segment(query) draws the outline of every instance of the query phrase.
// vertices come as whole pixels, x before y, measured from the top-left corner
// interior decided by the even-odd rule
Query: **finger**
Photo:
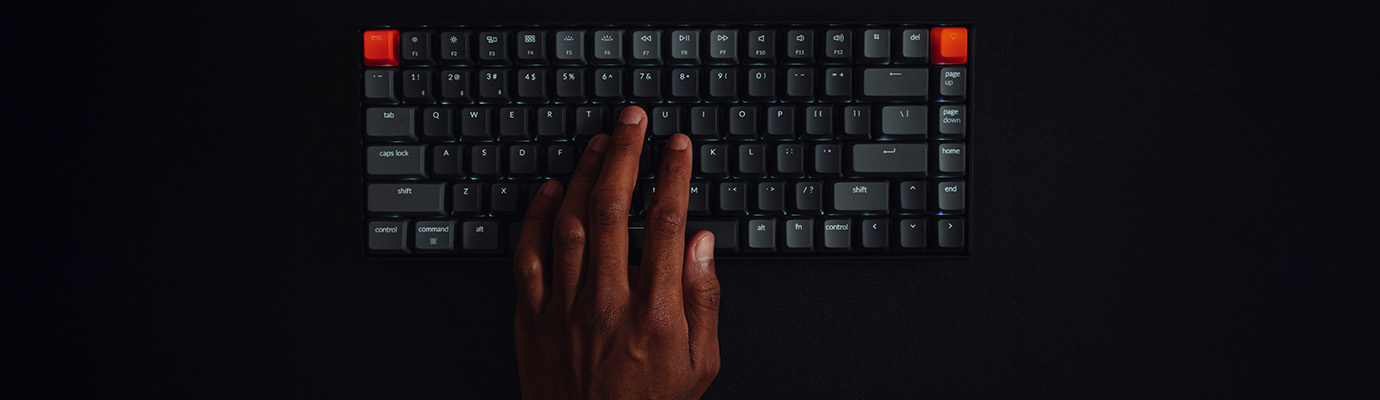
[[[547,181],[540,188],[527,211],[519,238],[514,260],[514,265],[518,295],[517,303],[519,315],[529,318],[539,315],[548,300],[547,277],[542,276],[545,263],[545,256],[549,247],[552,226],[560,201],[561,184],[556,181]]]
[[[654,197],[648,211],[644,229],[645,241],[638,279],[634,291],[641,300],[637,304],[645,304],[654,312],[669,311],[671,320],[683,319],[683,302],[681,288],[682,270],[685,254],[685,231],[692,160],[689,138],[681,133],[670,138],[663,154]]]
[[[689,344],[692,367],[701,374],[702,378],[712,380],[719,370],[719,344],[717,330],[720,296],[720,284],[716,275],[713,252],[715,239],[709,231],[700,231],[692,238],[690,248],[685,253],[684,268],[682,279],[684,295],[684,307],[689,333]]]
[[[618,304],[618,299],[626,299],[628,292],[628,272],[627,268],[628,246],[627,222],[629,210],[636,180],[640,157],[645,138],[646,123],[645,112],[639,107],[631,106],[624,109],[613,134],[609,139],[602,170],[589,199],[588,217],[590,280],[594,285],[594,295],[601,304]]]
[[[552,234],[553,248],[553,273],[552,304],[557,304],[568,313],[574,303],[584,280],[584,264],[586,244],[586,214],[589,195],[597,179],[602,166],[608,140],[607,135],[600,134],[591,139],[578,164],[571,179],[556,219]]]

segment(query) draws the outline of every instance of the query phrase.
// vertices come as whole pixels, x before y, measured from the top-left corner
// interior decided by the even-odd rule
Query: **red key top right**
[[[371,30],[363,32],[364,64],[367,66],[378,67],[399,65],[398,57],[399,39],[399,33],[395,30]]]

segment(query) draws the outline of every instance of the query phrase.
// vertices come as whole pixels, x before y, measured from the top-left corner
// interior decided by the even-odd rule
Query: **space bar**
[[[714,234],[716,251],[737,252],[739,248],[738,241],[738,220],[692,220],[687,222],[685,231],[687,240],[700,230],[707,230]],[[645,240],[644,221],[629,221],[629,234],[630,248],[637,249],[643,248]]]

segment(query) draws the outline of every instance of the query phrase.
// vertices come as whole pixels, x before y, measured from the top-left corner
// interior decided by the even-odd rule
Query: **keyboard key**
[[[661,97],[662,78],[660,69],[637,69],[632,72],[632,81],[631,86],[633,99],[643,101],[658,101]]]
[[[442,99],[463,103],[471,101],[470,89],[469,72],[465,70],[442,70],[441,91],[440,92]]]
[[[790,140],[795,139],[796,131],[795,123],[797,119],[795,111],[795,107],[787,106],[775,106],[767,108],[767,127],[764,138],[771,140]]]
[[[478,36],[478,59],[481,64],[490,65],[508,65],[507,44],[507,32],[501,32],[491,31],[489,32],[480,32]]]
[[[500,169],[501,161],[500,146],[495,144],[472,145],[470,157],[471,162],[470,169],[470,175],[475,177],[488,178],[500,177]]]
[[[688,100],[695,100],[699,98],[699,70],[686,68],[684,69],[676,69],[671,71],[671,97],[675,99]]]
[[[491,184],[489,188],[489,210],[496,214],[501,213],[508,214],[513,213],[520,209],[523,198],[521,192],[522,189],[521,184],[509,182]]]
[[[649,65],[661,64],[662,60],[661,53],[661,31],[655,30],[643,30],[633,32],[632,51],[632,59],[635,64],[645,65]]]
[[[776,35],[775,31],[765,30],[753,30],[748,33],[747,42],[747,58],[750,63],[770,64],[775,63],[777,55],[776,52]]]
[[[399,36],[397,30],[371,30],[363,32],[363,44],[364,64],[367,66],[395,66],[399,65],[398,56]]]
[[[882,118],[882,134],[890,136],[914,136],[922,139],[927,132],[927,106],[886,106],[881,108]]]
[[[814,146],[814,154],[813,171],[814,175],[828,177],[841,175],[842,171],[841,164],[842,152],[841,145],[837,144],[819,144]]]
[[[556,69],[555,92],[556,100],[570,102],[579,102],[585,100],[586,96],[585,79],[585,70],[581,69]]]
[[[793,211],[797,213],[808,214],[817,214],[821,212],[824,187],[822,183],[817,181],[809,181],[796,183],[794,193]]]
[[[792,143],[790,144],[781,144],[776,146],[775,160],[776,160],[773,171],[774,176],[785,177],[796,177],[801,176],[804,172],[804,144],[798,143]]]
[[[879,212],[884,213],[889,210],[888,183],[884,181],[844,181],[834,183],[832,190],[832,202],[830,208],[835,211],[844,212]]]
[[[737,98],[737,88],[738,74],[737,70],[731,69],[711,69],[709,76],[709,96],[721,100],[730,100]]]
[[[578,107],[575,113],[575,135],[578,137],[588,137],[593,136],[604,131],[604,110],[600,107]]]
[[[881,29],[871,29],[863,32],[863,42],[862,61],[866,63],[879,64],[883,64],[890,61],[891,41],[889,30]]]
[[[939,133],[943,135],[963,135],[966,130],[964,122],[966,111],[966,106],[960,105],[939,106]]]
[[[840,251],[846,251],[851,250],[852,219],[825,219],[822,225],[823,231],[823,246],[825,250]]]
[[[835,112],[833,106],[811,106],[806,108],[805,117],[805,138],[813,140],[828,140],[834,137],[833,121]]]
[[[517,72],[517,97],[518,101],[545,103],[547,99],[546,88],[546,71],[539,69],[522,69]]]
[[[756,199],[757,199],[755,211],[764,214],[779,214],[783,212],[785,203],[784,199],[786,193],[785,184],[781,182],[762,182],[757,184]]]
[[[677,30],[671,32],[670,55],[671,62],[675,64],[683,64],[694,65],[700,63],[699,44],[700,31],[696,30]]]
[[[698,166],[697,171],[700,177],[722,177],[727,175],[729,160],[728,162],[727,146],[723,144],[705,144],[699,146],[699,155],[693,159]]]
[[[860,225],[861,235],[861,247],[865,249],[886,249],[889,245],[889,220],[885,219],[864,219]]]
[[[810,219],[789,219],[785,221],[784,229],[785,246],[783,250],[795,252],[810,252],[815,250],[814,240],[815,233],[814,226],[814,220]]]
[[[960,219],[940,219],[937,226],[938,236],[938,246],[946,248],[959,248],[963,247],[964,241],[964,220]]]
[[[729,108],[729,121],[728,134],[730,139],[751,140],[758,138],[757,108],[750,106],[739,106]]]
[[[867,96],[886,98],[924,98],[927,94],[927,68],[868,68],[863,70],[863,94]]]
[[[543,64],[547,62],[546,42],[547,42],[546,32],[540,31],[521,31],[516,34],[517,39],[515,45],[517,59],[524,64]]]
[[[771,68],[757,68],[748,70],[747,77],[747,96],[750,97],[763,100],[770,100],[775,98],[776,88],[776,70]]]
[[[966,88],[966,68],[962,67],[948,67],[940,69],[940,79],[939,84],[940,92],[940,96],[947,98],[960,98],[965,96]]]
[[[436,177],[441,178],[458,178],[463,175],[462,160],[462,152],[459,145],[438,145],[431,148],[431,174]]]
[[[738,30],[711,30],[709,33],[708,58],[710,63],[717,64],[738,64]]]
[[[394,70],[390,69],[372,69],[364,71],[363,85],[365,98],[370,102],[379,103],[394,103],[398,101],[394,88]]]
[[[470,43],[469,36],[469,32],[459,31],[449,31],[440,33],[440,57],[443,63],[448,65],[461,64],[468,64],[472,62],[469,49]]]
[[[400,140],[413,141],[417,140],[414,123],[416,109],[401,107],[388,107],[384,108],[372,108],[365,110],[366,120],[365,133],[372,140]]]
[[[444,220],[440,221],[418,221],[415,225],[415,237],[414,246],[419,253],[453,253],[455,250],[454,232],[456,227],[456,221],[452,220]]]
[[[963,174],[965,167],[965,145],[960,143],[948,143],[939,145],[938,149],[939,171],[944,173]]]
[[[431,79],[432,75],[430,70],[407,70],[403,72],[402,87],[403,98],[406,102],[416,104],[429,104],[433,102],[435,92],[431,88]]]
[[[745,251],[758,252],[774,252],[776,249],[776,224],[774,219],[753,219],[748,221],[746,237],[748,242]]]
[[[960,27],[937,27],[931,29],[931,61],[935,64],[964,64],[967,60],[967,29]]]
[[[910,249],[921,249],[926,247],[926,235],[927,225],[925,219],[903,219],[899,221],[898,230],[898,234],[899,238],[898,243],[901,248]]]
[[[852,86],[853,76],[852,68],[830,68],[825,71],[824,80],[825,95],[830,97],[841,98],[850,98],[853,94]]]
[[[905,211],[924,211],[926,206],[926,186],[924,181],[903,181],[898,186],[898,191],[900,199],[900,208]]]
[[[785,50],[785,55],[788,62],[796,63],[801,62],[809,62],[813,60],[815,55],[814,34],[814,30],[791,30],[787,32]]]
[[[825,42],[824,57],[830,61],[846,61],[852,57],[853,36],[853,32],[849,30],[830,30],[825,33]]]
[[[585,31],[575,30],[555,32],[555,58],[557,63],[569,65],[569,64],[582,65],[586,63],[585,48]]]
[[[401,41],[402,59],[410,64],[430,64],[432,61],[431,48],[431,32],[405,32],[402,36]]]
[[[814,69],[810,68],[791,68],[786,71],[786,96],[799,99],[808,99],[814,97]]]
[[[938,184],[937,192],[938,194],[938,206],[941,211],[960,212],[964,210],[964,181],[943,181]]]
[[[477,98],[481,101],[497,103],[507,103],[510,99],[511,92],[508,88],[509,83],[508,70],[500,69],[487,69],[480,70],[479,74]]]
[[[693,107],[690,112],[690,128],[689,133],[692,138],[697,140],[704,139],[716,139],[720,138],[718,117],[719,109],[715,107]]]
[[[703,215],[709,213],[709,194],[708,183],[697,180],[690,182],[688,189],[689,198],[687,204],[687,211],[691,214]]]
[[[522,107],[506,107],[499,109],[498,117],[498,131],[500,140],[508,141],[517,140],[530,140],[528,108]]]
[[[484,185],[479,183],[459,183],[452,186],[453,213],[457,215],[465,215],[482,214],[487,213],[483,207],[484,191]]]
[[[758,143],[751,143],[749,144],[742,144],[737,147],[737,154],[734,175],[741,177],[761,177],[766,176],[766,158],[765,145]]]
[[[541,139],[563,139],[567,137],[566,110],[564,107],[542,107],[537,109],[536,120],[537,135]]]
[[[410,253],[407,241],[409,229],[409,224],[407,220],[372,220],[367,224],[366,231],[368,249],[370,253]]]
[[[365,151],[366,161],[366,170],[369,176],[387,178],[425,178],[424,170],[425,166],[424,146],[418,145],[411,145],[407,146],[368,146]]]
[[[901,175],[911,174],[923,176],[926,171],[927,161],[927,145],[922,143],[891,143],[887,144],[852,144],[852,172],[859,174],[870,174]]]
[[[849,138],[856,139],[866,139],[870,137],[872,133],[872,108],[864,106],[849,106],[844,109],[843,119],[844,121],[844,135]]]
[[[928,59],[929,30],[923,29],[907,29],[902,31],[901,42],[901,51],[898,60],[903,62],[922,63]]]
[[[423,110],[422,125],[422,136],[427,139],[442,140],[453,139],[453,128],[452,124],[453,110],[450,108],[432,107]]]
[[[738,220],[690,220],[686,222],[686,231],[687,239],[691,237],[696,233],[702,230],[708,230],[713,234],[715,241],[715,247],[716,251],[731,252],[737,252],[739,248],[738,224]]]
[[[485,108],[465,108],[460,110],[460,130],[462,140],[484,140],[493,139],[490,128],[490,111]]]
[[[606,101],[621,101],[623,97],[623,69],[599,69],[594,71],[593,82],[593,94],[596,99]]]
[[[718,210],[726,214],[741,214],[746,212],[747,184],[742,181],[736,181],[734,182],[726,182],[720,183],[718,191],[719,195]]]
[[[535,144],[517,144],[509,146],[508,167],[509,176],[516,177],[533,177],[537,175],[538,171],[538,146]]]
[[[547,147],[546,172],[551,175],[568,175],[573,173],[573,169],[576,164],[577,153],[574,145],[568,144],[555,144]]]
[[[493,220],[472,220],[464,222],[462,228],[463,236],[463,250],[470,252],[488,252],[498,250],[499,246],[499,235],[498,222]]]
[[[655,137],[668,138],[673,134],[682,132],[681,121],[681,113],[679,107],[657,107],[652,109],[649,118],[648,133]]]
[[[408,183],[376,183],[367,185],[367,209],[371,214],[380,215],[444,215],[444,194],[443,183],[434,183],[406,182]]]
[[[624,63],[623,48],[623,41],[624,31],[620,30],[602,30],[594,32],[593,53],[593,59],[596,64],[607,65],[620,65]]]

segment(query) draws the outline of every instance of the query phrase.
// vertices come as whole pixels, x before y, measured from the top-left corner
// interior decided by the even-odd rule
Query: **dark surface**
[[[631,3],[437,2],[433,6],[373,3],[212,7],[33,5],[0,2],[0,36],[7,56],[3,132],[10,213],[3,236],[9,254],[0,283],[4,397],[306,397],[355,398],[516,396],[517,387],[511,330],[513,278],[504,262],[377,261],[361,259],[356,63],[357,23],[449,21],[750,21],[972,21],[975,64],[970,88],[982,98],[973,107],[972,258],[958,261],[840,263],[815,261],[721,263],[723,369],[706,398],[969,397],[1375,397],[1376,389],[1376,214],[1376,68],[1365,63],[1376,35],[1357,7],[1312,4],[1296,9],[1208,8],[1200,2],[1141,4],[1068,3],[1056,5],[938,2],[641,2]]]

